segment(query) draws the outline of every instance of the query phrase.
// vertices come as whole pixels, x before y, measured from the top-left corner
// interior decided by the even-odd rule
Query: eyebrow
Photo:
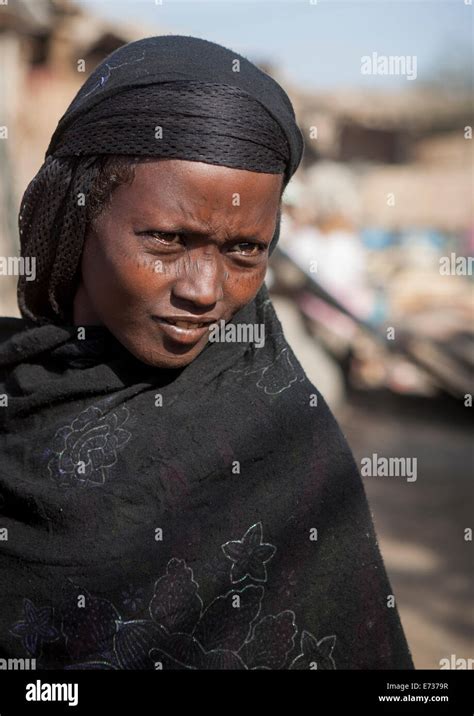
[[[187,227],[180,224],[168,226],[165,221],[161,228],[152,228],[154,223],[153,221],[144,222],[151,227],[147,230],[156,232],[185,235],[193,235],[207,238],[214,243],[220,244],[229,241],[254,242],[267,243],[267,240],[254,234],[250,235],[237,234],[227,238],[225,238],[223,242],[215,239],[209,239],[209,231],[205,229],[198,229],[194,227]]]

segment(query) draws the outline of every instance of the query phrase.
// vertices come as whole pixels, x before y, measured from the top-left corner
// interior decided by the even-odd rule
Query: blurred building
[[[472,99],[468,94],[419,86],[398,92],[362,91],[319,94],[299,94],[295,99],[300,125],[304,130],[306,141],[305,166],[324,158],[352,166],[357,175],[364,207],[366,224],[397,228],[404,226],[428,226],[447,231],[463,231],[472,224],[473,185],[472,170],[472,141],[465,137],[465,128],[471,126]],[[387,196],[394,194],[394,200],[388,203]]]
[[[117,23],[99,18],[68,0],[10,0],[0,7],[0,127],[6,127],[7,136],[0,144],[0,156],[2,167],[0,178],[0,255],[16,255],[18,250],[17,216],[20,199],[27,185],[42,164],[47,146],[58,121],[86,77],[102,59],[121,45],[154,33],[160,33],[160,29],[128,23]],[[0,311],[4,315],[18,315],[15,293],[17,277],[1,277]]]

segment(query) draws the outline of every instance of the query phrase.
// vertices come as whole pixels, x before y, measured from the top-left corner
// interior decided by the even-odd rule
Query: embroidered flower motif
[[[243,644],[251,635],[251,626],[260,612],[264,591],[263,586],[248,585],[241,590],[231,590],[226,594],[218,597],[207,607],[193,632],[193,636],[202,646],[206,652],[217,650],[227,650],[237,652]]]
[[[144,594],[144,588],[136,588],[132,585],[130,585],[122,591],[122,604],[127,608],[134,613],[140,611],[143,606]]]
[[[287,348],[284,348],[277,357],[274,362],[262,370],[262,374],[256,384],[257,388],[262,388],[266,394],[272,395],[276,395],[291,387],[298,379],[303,380],[298,374],[290,359]]]
[[[112,602],[74,584],[70,584],[60,606],[61,625],[65,652],[73,662],[66,665],[65,669],[136,670],[167,669],[177,670],[322,669],[336,669],[332,653],[337,637],[331,636],[318,640],[309,632],[303,631],[300,643],[300,654],[291,660],[297,632],[295,613],[290,609],[259,618],[265,593],[263,584],[247,584],[242,589],[231,588],[214,599],[205,607],[199,593],[199,587],[192,570],[184,560],[173,558],[168,562],[165,574],[157,579],[149,606],[150,619],[124,620]],[[230,540],[220,547],[232,564],[227,577],[231,583],[249,577],[255,581],[265,582],[267,578],[265,565],[275,553],[276,546],[262,542],[262,525],[259,521],[248,529],[241,540]],[[51,608],[36,610],[29,600],[25,600],[26,621],[15,625],[11,631],[23,638],[25,647],[30,653],[38,647],[40,639],[54,640],[59,634],[50,624]],[[137,608],[144,591],[129,585],[124,594],[123,603]],[[84,603],[79,607],[80,596]]]
[[[335,663],[332,654],[335,645],[336,635],[325,637],[319,641],[309,632],[303,631],[301,639],[301,654],[294,659],[289,668],[291,670],[304,670],[309,669],[328,670],[332,670],[336,669]]]
[[[222,547],[224,554],[233,562],[231,570],[231,582],[236,583],[242,581],[248,576],[256,581],[266,582],[267,578],[265,563],[271,559],[276,549],[273,545],[266,543],[262,543],[262,524],[259,522],[249,528],[241,540],[231,541],[225,543]]]
[[[76,584],[67,584],[67,589],[60,604],[61,630],[64,637],[67,651],[73,659],[95,657],[102,657],[110,652],[111,641],[116,633],[121,619],[119,612],[111,602],[104,598],[95,596],[85,589]]]
[[[297,630],[294,611],[287,610],[275,616],[271,615],[264,618],[255,626],[251,640],[245,643],[239,653],[248,668],[257,668],[280,669],[285,663],[288,655],[294,647]]]
[[[228,559],[222,552],[209,558],[200,568],[200,573],[207,583],[211,584],[217,588],[218,586],[227,584],[229,577],[229,564]]]
[[[227,594],[217,597],[202,614],[191,634],[178,633],[170,634],[168,639],[160,646],[150,651],[150,656],[155,664],[160,664],[162,668],[186,668],[203,670],[212,669],[247,669],[238,652],[245,641],[251,634],[251,625],[259,614],[264,591],[263,586],[248,585],[241,590],[231,590]]]
[[[192,569],[188,568],[184,560],[171,559],[168,564],[166,574],[155,583],[154,594],[150,603],[149,611],[152,619],[162,625],[170,632],[180,632],[189,633],[200,617],[202,609],[202,601],[198,593],[199,585],[194,581]]]
[[[295,367],[288,352],[288,348],[283,348],[273,362],[263,367],[249,370],[233,369],[230,372],[241,373],[246,376],[260,374],[256,382],[256,387],[263,390],[265,394],[274,396],[283,392],[292,386],[297,381],[302,383],[305,379],[305,375],[298,363]]]
[[[83,411],[79,415],[72,423],[61,428],[56,432],[52,447],[54,455],[49,461],[48,466],[51,475],[59,485],[74,486],[101,485],[105,482],[108,470],[117,462],[117,454],[129,440],[132,434],[124,426],[130,415],[125,405],[113,412],[103,414],[99,408],[92,406]]]
[[[54,609],[48,606],[37,608],[34,605],[29,599],[24,599],[23,604],[25,619],[16,623],[10,630],[11,633],[22,639],[24,647],[31,656],[36,657],[40,655],[43,640],[47,642],[56,640],[59,636],[59,632],[53,625]]]
[[[153,661],[150,655],[150,651],[168,643],[170,633],[161,625],[149,620],[131,620],[118,622],[118,629],[113,640],[113,659],[107,663],[112,664],[117,664],[118,668],[125,670],[150,670],[153,666]]]

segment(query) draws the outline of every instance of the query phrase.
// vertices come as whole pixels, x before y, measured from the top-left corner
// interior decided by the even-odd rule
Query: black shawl
[[[36,660],[36,668],[159,669],[409,669],[413,666],[378,547],[361,479],[343,435],[319,392],[309,382],[286,341],[264,286],[254,300],[233,317],[232,323],[265,323],[265,347],[256,348],[251,342],[212,343],[184,370],[159,370],[136,361],[103,327],[90,327],[83,340],[72,325],[27,328],[21,319],[2,319],[0,355],[0,547],[0,658],[22,657]]]

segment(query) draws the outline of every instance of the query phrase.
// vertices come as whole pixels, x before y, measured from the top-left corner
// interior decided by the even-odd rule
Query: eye
[[[183,238],[182,234],[171,232],[145,231],[139,234],[154,239],[156,243],[158,243],[164,246],[176,246],[183,242]]]
[[[234,252],[242,254],[244,256],[252,257],[257,256],[261,253],[266,250],[266,245],[255,242],[242,242],[238,244],[235,244],[230,250],[230,252]]]

